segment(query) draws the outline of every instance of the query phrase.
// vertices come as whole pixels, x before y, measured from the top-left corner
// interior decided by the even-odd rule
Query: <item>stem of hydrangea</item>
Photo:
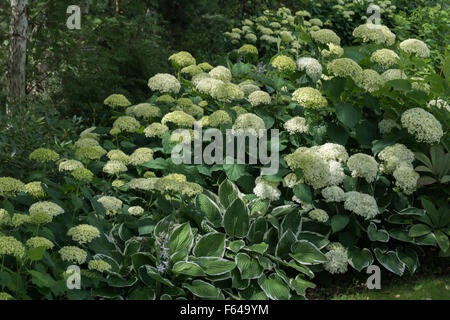
[[[36,232],[35,236],[39,236],[38,235],[40,224],[38,224],[36,230]]]
[[[4,263],[5,255],[2,255],[2,262],[0,272],[3,272]]]

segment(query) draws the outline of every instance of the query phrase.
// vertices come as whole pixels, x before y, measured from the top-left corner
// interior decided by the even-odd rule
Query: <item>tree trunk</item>
[[[8,104],[16,103],[25,97],[26,81],[26,56],[27,34],[28,23],[27,12],[28,0],[11,0],[11,9],[10,38],[8,68]],[[6,111],[7,115],[11,111],[7,104]]]

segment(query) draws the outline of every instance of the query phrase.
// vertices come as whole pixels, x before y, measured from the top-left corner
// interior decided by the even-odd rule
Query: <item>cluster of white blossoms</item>
[[[340,41],[341,41],[340,37],[333,31],[329,29],[321,29],[317,31],[311,31],[310,34],[312,38],[314,41],[324,45],[327,45],[328,43],[332,43],[336,45],[340,45]]]
[[[65,261],[70,262],[74,262],[78,264],[82,264],[86,262],[87,255],[86,251],[80,248],[73,246],[65,246],[60,249],[59,252],[60,255],[62,260]]]
[[[332,186],[322,189],[321,193],[324,198],[327,202],[340,202],[345,200],[345,194],[344,190],[337,186]]]
[[[450,112],[450,105],[444,100],[440,98],[437,98],[428,102],[427,107],[429,109],[436,108],[440,109],[442,108]]]
[[[144,213],[144,209],[140,206],[133,206],[129,208],[128,211],[129,214],[135,216],[139,216]]]
[[[327,68],[328,72],[335,76],[342,77],[347,77],[347,76],[352,78],[359,74],[363,69],[354,60],[347,58],[337,58],[339,59],[335,59],[328,63]]]
[[[211,95],[213,89],[217,87],[219,85],[225,83],[221,80],[216,79],[208,77],[206,78],[200,79],[196,85],[196,90],[200,91],[199,92]]]
[[[291,170],[302,169],[304,175],[303,177],[304,181],[315,189],[319,189],[328,186],[337,185],[341,184],[345,176],[344,170],[342,164],[348,159],[348,155],[343,146],[331,143],[328,143],[323,145],[309,148],[303,147],[298,148],[295,152],[284,157]]]
[[[370,60],[371,61],[386,69],[398,64],[400,60],[400,58],[397,53],[392,50],[384,48],[382,49],[376,50],[376,51],[372,53]]]
[[[387,70],[381,74],[381,77],[386,81],[401,79],[407,79],[408,77],[402,70],[398,69],[389,69]]]
[[[315,88],[307,87],[301,87],[294,91],[292,95],[292,99],[297,102],[304,107],[308,109],[320,109],[326,107],[328,104],[326,98],[322,96],[321,92]]]
[[[100,237],[100,232],[96,227],[86,224],[82,224],[77,226],[73,227],[68,230],[67,235],[71,237],[73,241],[75,241],[82,245],[82,244],[89,243],[95,239]]]
[[[313,220],[323,223],[327,222],[329,218],[328,214],[324,210],[320,209],[315,209],[308,212],[309,217]]]
[[[246,80],[238,84],[240,90],[243,92],[245,96],[249,96],[252,93],[260,90],[260,88],[254,81],[250,80]]]
[[[84,168],[84,166],[80,161],[74,160],[65,160],[60,163],[58,168],[60,172],[66,171],[70,171],[69,172],[79,168]]]
[[[402,128],[400,126],[395,120],[391,119],[382,119],[378,124],[378,126],[379,130],[382,135],[386,135],[390,133],[394,128],[398,128],[398,129]]]
[[[134,117],[128,116],[120,116],[115,120],[113,124],[113,128],[116,128],[124,132],[135,133],[140,127],[141,126],[138,120],[137,121]]]
[[[331,243],[326,247],[329,251],[325,254],[327,261],[323,265],[325,270],[333,274],[341,274],[347,272],[348,262],[348,257],[347,250],[339,243]]]
[[[347,162],[347,165],[351,172],[353,177],[358,177],[365,178],[368,183],[372,183],[375,179],[377,175],[378,171],[378,164],[374,157],[362,153],[358,153],[351,156],[350,157]]]
[[[388,174],[392,174],[399,166],[407,166],[412,167],[412,163],[414,160],[414,153],[405,146],[405,145],[397,143],[392,146],[387,146],[378,154],[378,158],[383,161],[380,167],[380,171]]]
[[[212,127],[219,127],[222,125],[230,124],[232,123],[232,119],[228,113],[226,111],[222,110],[218,110],[214,112],[209,116],[208,117],[208,125]]]
[[[296,63],[295,62],[291,57],[283,55],[280,55],[276,57],[271,63],[272,66],[278,69],[289,72],[295,71],[296,67]]]
[[[152,77],[148,80],[148,85],[151,90],[160,92],[161,93],[172,93],[176,94],[180,91],[181,85],[177,78],[170,74],[164,73],[159,73]]]
[[[128,107],[125,111],[126,115],[131,116],[138,118],[143,118],[147,120],[153,118],[160,117],[161,115],[161,110],[157,107],[149,103],[140,103],[140,104]]]
[[[246,134],[259,137],[264,133],[260,130],[265,130],[265,124],[263,120],[258,116],[252,113],[246,113],[238,116],[234,123],[232,127],[232,133],[236,135],[246,135]]]
[[[303,71],[314,81],[315,81],[319,80],[322,74],[322,66],[318,60],[310,57],[302,57],[297,60],[297,66],[299,70]]]
[[[309,129],[308,125],[306,124],[306,120],[304,117],[296,116],[287,121],[283,124],[284,129],[288,131],[290,135],[292,135],[298,133],[307,133]]]
[[[365,218],[366,220],[374,218],[375,216],[379,214],[379,210],[375,199],[373,196],[355,191],[350,191],[345,194],[344,208],[356,214]]]
[[[385,44],[388,46],[392,46],[395,42],[396,37],[394,33],[391,32],[389,28],[383,25],[371,24],[364,24],[355,28],[353,32],[353,36],[360,39],[364,42],[373,42],[377,44]]]
[[[180,51],[180,52],[174,54],[169,57],[168,60],[172,62],[179,68],[181,68],[196,64],[196,61],[194,57],[188,52],[184,51]]]
[[[378,90],[383,86],[385,82],[383,78],[374,70],[370,69],[366,69],[361,72],[357,73],[354,78],[354,80],[357,86],[371,93],[372,93]]]
[[[259,90],[253,92],[248,96],[248,100],[253,107],[261,105],[267,105],[271,103],[271,99],[270,95],[267,92]]]
[[[128,155],[123,152],[122,150],[118,149],[113,149],[108,152],[106,156],[112,161],[118,161],[123,163],[124,164],[128,164],[130,160]]]
[[[417,39],[408,39],[403,41],[399,44],[399,48],[404,52],[409,54],[413,54],[421,58],[428,58],[430,55],[430,51],[426,44],[422,41]]]
[[[420,175],[410,166],[400,166],[394,170],[393,175],[396,180],[396,184],[405,194],[409,195],[416,191],[417,187],[417,182],[420,177]]]
[[[430,113],[421,108],[413,108],[404,112],[401,117],[401,123],[403,128],[406,128],[409,134],[413,135],[418,142],[423,142],[431,144],[438,143],[443,135],[442,124]]]
[[[270,182],[265,180],[261,177],[257,177],[255,181],[255,186],[253,190],[254,193],[258,198],[263,199],[267,199],[273,201],[275,201],[279,199],[281,195],[281,192],[277,188],[278,183],[274,182]]]
[[[231,81],[232,77],[231,71],[227,68],[223,66],[218,66],[209,71],[209,74],[212,78],[223,81],[223,82],[227,82]]]
[[[153,150],[149,148],[143,147],[135,149],[133,152],[130,156],[130,164],[137,166],[149,161],[153,160]]]
[[[101,203],[108,215],[115,215],[122,207],[123,202],[119,199],[111,196],[103,196],[98,199],[97,198],[97,202]]]
[[[128,169],[126,165],[122,162],[117,160],[109,160],[103,167],[103,172],[107,173],[111,175],[116,175],[122,172],[126,172]]]
[[[294,173],[288,173],[283,179],[283,186],[287,188],[292,188],[298,183],[296,174]]]
[[[323,49],[321,52],[322,56],[327,57],[340,57],[344,54],[344,50],[341,46],[333,44],[334,43],[328,43],[328,49]]]
[[[151,124],[144,129],[144,135],[149,138],[156,137],[162,138],[162,137],[169,129],[166,125],[156,122],[155,122]]]
[[[193,126],[195,122],[195,118],[192,116],[182,111],[174,111],[164,115],[161,121],[161,124],[165,125],[168,123],[172,123],[179,127],[191,127]]]
[[[244,98],[244,94],[245,93],[240,90],[238,85],[228,82],[226,83],[222,83],[217,85],[212,88],[210,93],[211,97],[221,102],[225,102],[229,103],[235,100],[243,99]]]
[[[55,203],[47,201],[40,201],[42,202],[37,202],[33,204],[29,207],[29,211],[30,215],[33,214],[39,214],[44,213],[52,217],[54,217],[64,213],[64,209]]]

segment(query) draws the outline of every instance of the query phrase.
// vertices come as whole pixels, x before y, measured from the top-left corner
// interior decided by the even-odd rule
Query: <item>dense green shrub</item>
[[[375,262],[398,276],[418,270],[423,250],[430,246],[438,248],[441,256],[449,256],[450,213],[448,205],[449,87],[444,77],[425,67],[430,53],[426,44],[415,39],[399,42],[386,26],[376,32],[365,26],[357,26],[359,47],[340,48],[340,39],[332,30],[312,28],[303,22],[304,13],[283,8],[244,22],[244,26],[230,32],[236,50],[229,55],[227,66],[211,66],[183,51],[169,57],[175,74],[159,73],[147,80],[153,94],[137,105],[118,92],[103,100],[114,122],[84,130],[77,141],[63,152],[39,148],[29,155],[42,169],[22,182],[10,177],[0,177],[0,242],[2,290],[18,299],[86,298],[131,299],[304,299],[308,288],[314,287],[314,275],[326,272],[337,276],[350,270],[361,271]],[[209,129],[220,129],[220,138],[228,129],[257,136],[261,129],[279,129],[279,145],[273,135],[268,138],[270,146],[279,148],[280,164],[278,172],[260,175],[263,164],[244,164],[228,158],[225,163],[177,164],[172,156],[182,142],[199,144],[194,125]],[[75,292],[66,288],[69,264],[81,268],[81,290]],[[253,33],[257,39],[251,47],[233,34]],[[254,153],[246,144],[235,147],[250,156]],[[269,33],[275,41],[261,39]],[[448,77],[450,66],[446,64],[443,69]]]

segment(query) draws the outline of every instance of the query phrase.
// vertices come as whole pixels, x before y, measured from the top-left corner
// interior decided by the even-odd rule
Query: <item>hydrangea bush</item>
[[[426,45],[418,39],[398,43],[388,27],[382,27],[376,32],[364,25],[356,28],[354,34],[360,46],[342,49],[338,35],[315,18],[305,22],[310,13],[283,8],[243,22],[228,35],[235,46],[227,66],[212,66],[183,51],[172,55],[173,74],[157,74],[148,79],[149,99],[133,106],[126,97],[114,94],[103,101],[111,110],[111,127],[90,128],[82,132],[78,140],[63,155],[42,147],[29,155],[43,168],[22,182],[12,177],[0,177],[0,222],[1,296],[6,298],[62,299],[305,299],[307,288],[315,288],[314,276],[321,272],[340,274],[378,264],[399,276],[417,271],[424,248],[434,246],[439,248],[441,256],[449,256],[450,212],[448,204],[449,157],[443,150],[448,150],[448,85],[440,75],[421,72],[428,53]],[[259,136],[262,129],[279,129],[280,167],[276,174],[260,175],[261,164],[222,163],[176,164],[170,157],[179,142],[189,143],[198,139],[194,124],[204,127]],[[78,266],[81,276],[81,290],[69,290],[67,284],[75,279],[68,266]],[[439,192],[428,192],[435,186]],[[430,159],[426,155],[432,145]]]

